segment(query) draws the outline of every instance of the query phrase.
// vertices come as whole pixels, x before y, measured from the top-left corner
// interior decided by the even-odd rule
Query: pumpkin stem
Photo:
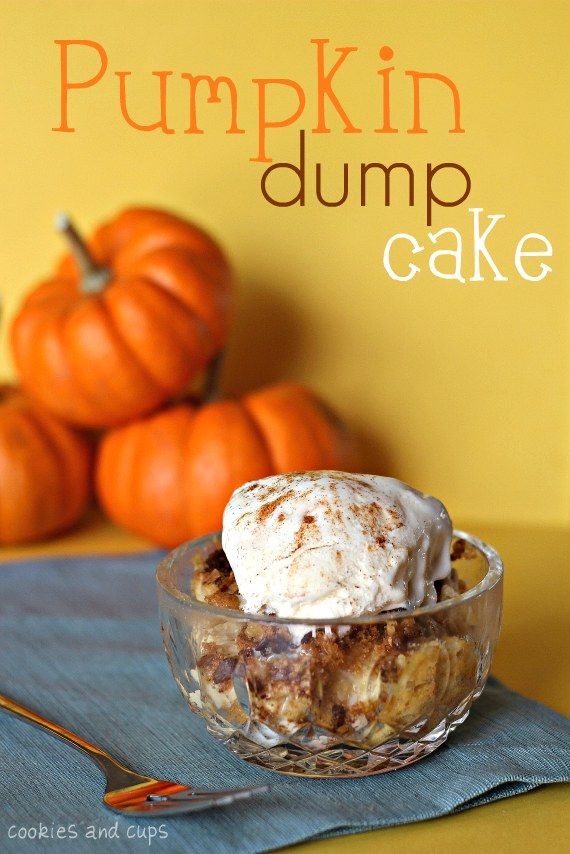
[[[55,225],[57,230],[64,235],[81,273],[80,289],[83,294],[95,294],[101,292],[105,287],[111,275],[109,270],[98,266],[93,259],[85,242],[67,214],[62,212],[56,216]]]
[[[218,399],[221,393],[219,388],[221,371],[223,362],[224,352],[220,351],[212,360],[209,364],[205,376],[204,385],[201,397],[202,403],[209,403]]]

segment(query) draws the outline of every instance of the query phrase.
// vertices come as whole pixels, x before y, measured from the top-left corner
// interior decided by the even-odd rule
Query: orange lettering
[[[98,83],[106,72],[108,61],[107,55],[101,44],[90,40],[55,40],[54,43],[60,45],[60,126],[51,129],[55,131],[66,132],[75,132],[75,128],[69,127],[68,122],[68,90],[88,88]],[[100,70],[92,77],[85,81],[79,82],[68,82],[68,45],[80,45],[96,49],[101,62]]]
[[[208,83],[210,95],[207,100],[208,103],[220,103],[219,88],[222,83],[228,87],[231,105],[231,122],[226,134],[241,134],[245,133],[245,129],[240,129],[237,124],[237,100],[238,98],[236,86],[232,79],[226,76],[220,76],[215,79],[208,75],[199,75],[195,76],[188,73],[182,73],[181,77],[188,80],[190,84],[190,124],[185,133],[190,134],[202,134],[205,132],[199,128],[197,124],[196,113],[196,92],[198,84],[204,80]]]
[[[421,79],[431,79],[440,81],[444,83],[450,88],[453,97],[454,119],[454,127],[448,132],[453,133],[463,133],[466,131],[461,127],[460,118],[460,97],[459,92],[455,84],[449,77],[436,73],[424,73],[407,70],[405,74],[412,77],[413,83],[414,107],[414,114],[413,127],[406,132],[409,133],[427,133],[428,131],[421,127],[420,114],[420,88],[419,83]]]
[[[324,46],[329,43],[329,39],[312,39],[310,43],[317,44],[317,73],[318,117],[317,126],[313,129],[312,133],[329,133],[331,129],[326,126],[325,111],[325,95],[329,100],[344,123],[343,133],[362,133],[361,129],[355,127],[350,121],[338,98],[332,88],[332,78],[350,53],[358,50],[358,47],[335,48],[336,52],[341,56],[325,76],[324,69]]]
[[[171,71],[155,71],[151,74],[158,77],[160,82],[160,117],[156,122],[147,125],[143,125],[136,122],[129,116],[126,101],[126,78],[132,74],[132,72],[124,71],[119,71],[114,73],[119,77],[120,83],[120,105],[122,114],[127,123],[135,129],[148,132],[160,128],[164,134],[171,134],[175,133],[174,129],[168,128],[166,114],[166,92],[167,78],[174,73]]]
[[[266,129],[271,128],[285,127],[294,123],[301,115],[304,109],[305,103],[305,94],[303,89],[296,81],[288,79],[265,78],[251,80],[258,85],[258,152],[257,157],[249,158],[253,162],[272,162],[272,158],[269,158],[266,153]],[[268,85],[281,85],[288,86],[296,91],[298,99],[298,104],[296,110],[287,118],[280,121],[268,121],[266,117],[266,89]]]
[[[390,82],[389,78],[392,71],[395,70],[395,65],[382,69],[377,72],[383,79],[383,122],[382,127],[374,130],[375,133],[396,133],[399,131],[391,127],[390,120]],[[383,46],[379,51],[379,58],[385,61],[390,61],[394,55],[392,48],[388,46]]]

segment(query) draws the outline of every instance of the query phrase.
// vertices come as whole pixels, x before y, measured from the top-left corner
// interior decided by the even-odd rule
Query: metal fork
[[[268,791],[269,787],[265,785],[236,789],[212,791],[202,791],[173,782],[140,775],[125,767],[105,751],[55,723],[48,720],[0,693],[0,707],[62,739],[89,756],[105,774],[106,786],[103,801],[108,808],[122,814],[147,817],[181,814],[229,804],[237,800],[249,798],[253,795]]]

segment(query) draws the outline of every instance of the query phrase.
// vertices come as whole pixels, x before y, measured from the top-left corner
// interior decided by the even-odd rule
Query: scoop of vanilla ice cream
[[[224,511],[222,545],[235,575],[244,611],[251,613],[267,613],[290,618],[340,618],[400,608],[413,608],[436,601],[434,582],[447,576],[451,569],[449,555],[452,526],[447,511],[441,502],[391,478],[331,471],[312,471],[281,474],[245,484],[234,492]]]

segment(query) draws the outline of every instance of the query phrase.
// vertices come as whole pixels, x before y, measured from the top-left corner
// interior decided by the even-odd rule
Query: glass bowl
[[[454,531],[452,565],[468,587],[461,594],[444,588],[439,594],[453,596],[413,611],[395,611],[335,621],[282,619],[261,615],[251,615],[198,601],[192,593],[192,576],[220,546],[220,534],[212,534],[182,545],[163,559],[157,571],[162,637],[172,673],[191,710],[204,718],[208,731],[241,758],[275,772],[314,777],[356,777],[399,769],[432,753],[467,716],[471,705],[484,688],[501,623],[503,565],[497,552],[468,533]]]

